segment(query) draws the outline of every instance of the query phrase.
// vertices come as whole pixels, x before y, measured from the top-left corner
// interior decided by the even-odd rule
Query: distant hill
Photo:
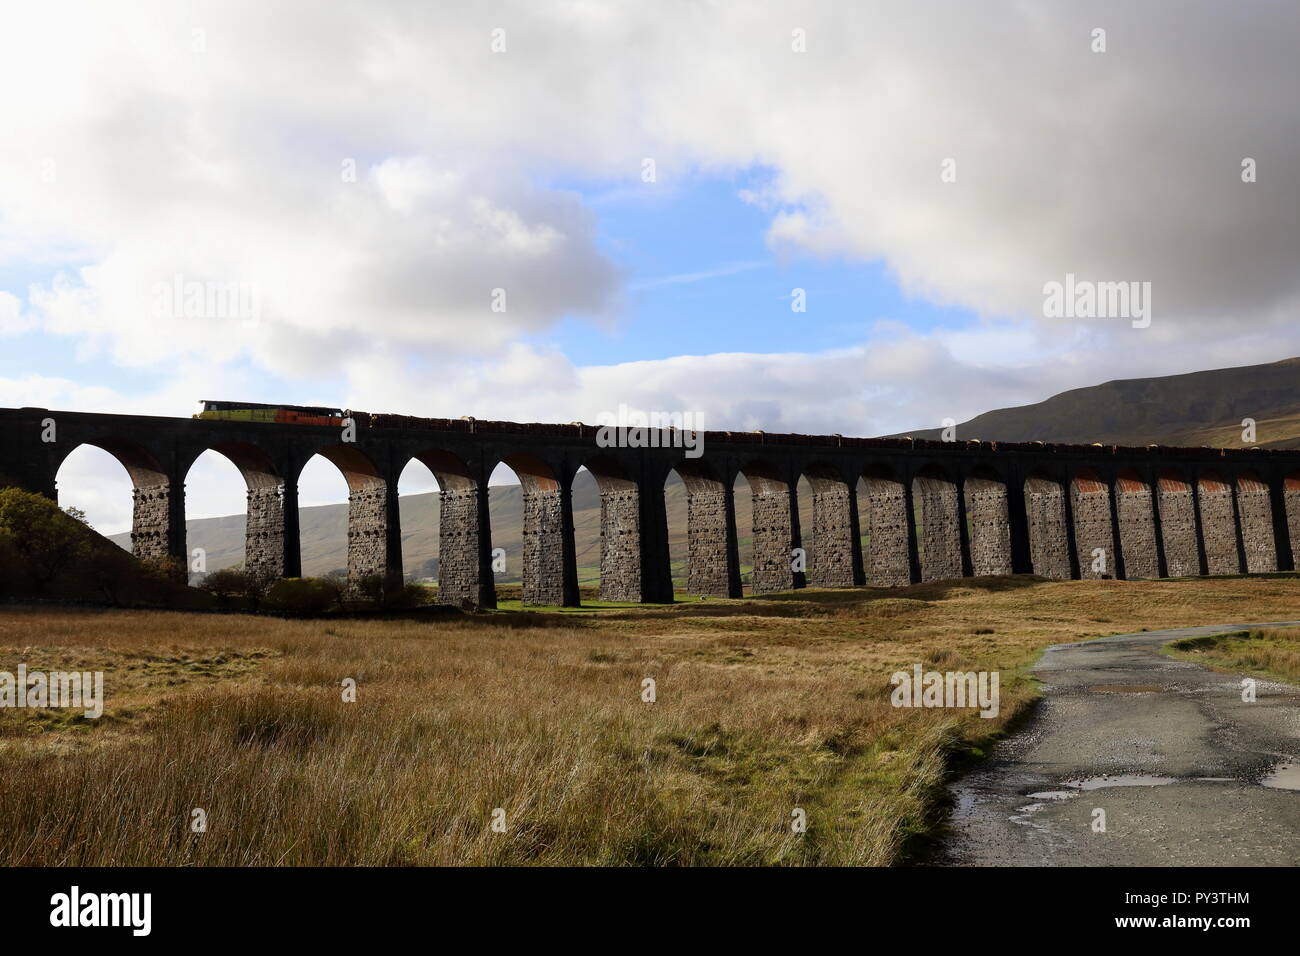
[[[1300,357],[1269,364],[1221,369],[1154,378],[1119,380],[1063,392],[1036,404],[988,411],[956,427],[957,438],[991,441],[1031,441],[1143,445],[1150,444],[1235,447],[1241,445],[1242,419],[1255,419],[1259,447],[1300,448]],[[941,438],[941,429],[933,428],[904,433],[916,438]]]
[[[1067,391],[1035,404],[986,412],[957,427],[957,437],[1004,441],[1239,446],[1243,417],[1256,420],[1258,444],[1264,447],[1300,447],[1300,357],[1275,363],[1154,378],[1123,380]],[[300,514],[303,573],[316,576],[346,566],[346,504],[302,508]],[[411,578],[437,578],[438,494],[431,493],[401,497],[404,569]],[[599,544],[599,497],[594,477],[582,470],[574,481],[573,502],[580,582],[598,584]],[[506,549],[508,572],[497,579],[504,583],[519,582],[522,538],[522,494],[519,485],[491,486],[490,503],[493,545]],[[187,521],[188,546],[206,548],[209,571],[243,561],[244,515]],[[686,549],[686,497],[684,485],[673,475],[665,487],[674,577],[684,581]],[[748,570],[751,541],[750,501],[741,478],[736,507],[742,567]],[[803,526],[811,527],[811,495],[804,494],[800,501]],[[940,438],[939,428],[907,432],[915,438]],[[129,549],[129,534],[118,534],[111,540]]]

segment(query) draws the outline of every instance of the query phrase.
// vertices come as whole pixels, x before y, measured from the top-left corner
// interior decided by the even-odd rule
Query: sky
[[[604,3],[4,3],[0,76],[0,405],[187,415],[205,398],[313,404],[431,416],[591,422],[621,407],[693,414],[709,428],[875,435],[927,427],[1103,381],[1264,362],[1300,354],[1300,107],[1300,7],[1272,2],[1196,2]],[[107,454],[83,447],[60,470],[59,488],[105,532],[129,527],[129,481]],[[1045,285],[1066,279],[1150,284],[1150,319],[1046,315]],[[244,495],[232,465],[210,452],[186,481],[190,517],[240,512]],[[301,479],[304,504],[343,499],[343,480],[321,459]],[[410,474],[402,493],[433,488],[431,476]],[[224,307],[212,290],[238,292]]]

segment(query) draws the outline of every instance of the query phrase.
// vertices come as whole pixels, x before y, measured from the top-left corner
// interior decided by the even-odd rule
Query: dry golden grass
[[[1232,634],[1187,639],[1174,642],[1169,646],[1171,655],[1181,659],[1194,661],[1219,670],[1248,673],[1291,682],[1300,681],[1300,628],[1271,628],[1267,629],[1252,629]]]
[[[1297,617],[1294,576],[1163,582],[1045,582],[1027,578],[979,579],[894,590],[801,591],[760,600],[703,602],[656,610],[607,610],[587,615],[489,614],[451,618],[294,621],[236,615],[0,608],[0,669],[104,669],[106,717],[92,723],[61,712],[0,711],[0,863],[52,865],[377,864],[891,864],[933,823],[952,756],[981,748],[1032,700],[1035,686],[1024,671],[1045,645],[1143,628]],[[938,670],[1000,670],[1002,713],[993,721],[956,711],[893,709],[888,676],[917,662]],[[207,832],[190,832],[192,809],[207,811]],[[791,832],[793,808],[807,811],[807,833]],[[357,680],[357,702],[341,701],[341,680]],[[657,681],[656,703],[640,699],[645,677]],[[505,833],[490,828],[495,807],[505,809]]]

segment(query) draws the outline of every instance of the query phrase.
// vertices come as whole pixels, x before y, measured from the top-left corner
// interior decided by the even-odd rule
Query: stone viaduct
[[[741,592],[733,487],[739,474],[747,478],[753,505],[753,591],[761,592],[803,587],[891,586],[976,575],[1031,573],[1058,579],[1101,577],[1136,578],[1293,570],[1300,541],[1300,451],[932,441],[728,432],[704,432],[701,457],[688,458],[671,431],[655,432],[660,447],[600,447],[595,426],[432,419],[353,413],[354,441],[334,426],[115,415],[24,408],[0,410],[0,475],[7,481],[57,498],[55,478],[63,458],[83,443],[105,449],[124,465],[134,484],[133,553],[185,557],[184,486],[189,467],[207,449],[222,453],[238,467],[247,485],[246,565],[280,577],[300,575],[297,478],[310,457],[319,453],[339,468],[349,486],[348,559],[350,577],[402,574],[397,479],[408,462],[417,458],[433,472],[441,488],[439,583],[442,602],[465,606],[495,606],[487,478],[502,461],[519,475],[524,497],[523,598],[532,605],[579,604],[570,488],[582,466],[595,475],[601,498],[601,597],[617,601],[664,602],[673,598],[663,486],[672,468],[683,478],[688,494],[688,592],[737,597]],[[797,488],[801,475],[812,489],[812,528],[801,527]],[[805,570],[791,555],[803,548]]]

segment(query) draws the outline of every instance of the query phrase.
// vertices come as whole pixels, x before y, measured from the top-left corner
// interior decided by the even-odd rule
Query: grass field
[[[0,606],[0,670],[102,670],[107,700],[104,718],[91,722],[64,711],[0,709],[0,865],[406,864],[894,864],[921,850],[941,815],[944,777],[1025,712],[1037,690],[1025,671],[1045,645],[1146,628],[1300,617],[1300,579],[1279,576],[1152,582],[1048,582],[1030,578],[973,579],[890,590],[800,591],[745,601],[706,600],[659,608],[596,607],[584,612],[300,620],[218,614]],[[966,711],[892,708],[889,675],[918,663],[928,669],[1001,671],[1001,712],[990,721]],[[356,702],[341,700],[344,678],[356,680]],[[195,808],[208,817],[205,833],[190,829]],[[796,808],[806,812],[807,832],[791,830]],[[656,702],[641,699],[646,677],[656,681]],[[504,831],[492,829],[496,809],[504,811]]]

